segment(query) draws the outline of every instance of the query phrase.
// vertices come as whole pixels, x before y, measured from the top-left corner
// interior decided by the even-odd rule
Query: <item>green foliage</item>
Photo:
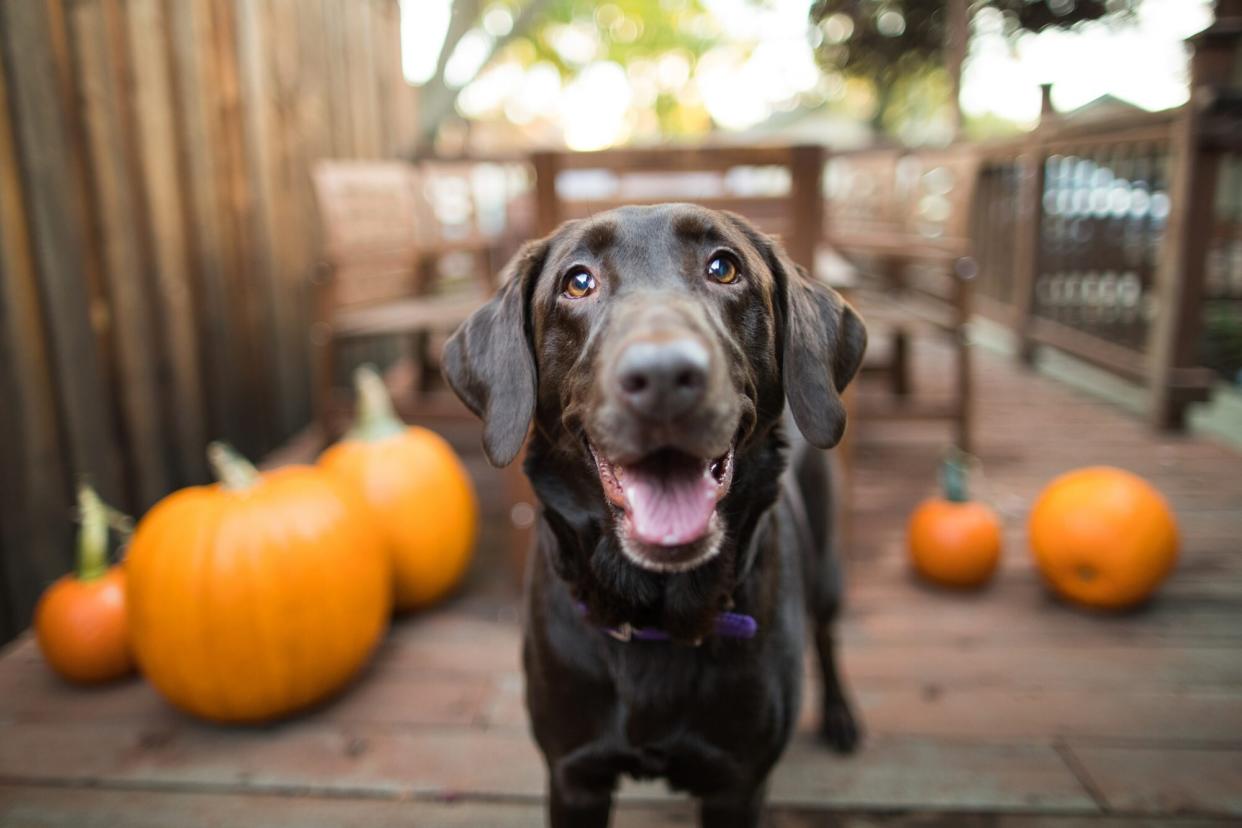
[[[543,60],[552,63],[566,76],[574,75],[578,68],[556,49],[555,42],[556,34],[568,26],[579,26],[599,39],[599,49],[591,58],[613,61],[625,66],[642,59],[654,59],[671,51],[681,50],[697,58],[717,42],[715,25],[698,0],[615,0],[599,3],[582,0],[551,0],[540,18],[539,24],[514,44],[515,52],[532,61]]]
[[[814,0],[809,15],[815,28],[816,58],[824,69],[868,80],[875,85],[879,99],[884,103],[894,98],[891,88],[900,81],[944,65],[949,0]],[[1038,32],[1048,28],[1067,28],[1092,20],[1124,20],[1131,16],[1141,0],[966,0],[970,16],[988,8],[1001,14],[1006,35],[1014,37],[1024,32]],[[876,124],[886,124],[890,121],[886,105],[876,115]]]
[[[688,70],[700,56],[722,41],[718,25],[699,0],[609,0],[605,3],[585,0],[548,0],[541,9],[537,22],[508,43],[500,56],[528,67],[541,61],[556,67],[565,81],[571,80],[587,63],[599,60],[612,61],[628,69],[648,61],[653,72],[656,61],[667,55],[680,54]],[[665,89],[655,97],[652,112],[662,135],[700,134],[711,126],[709,118],[698,99],[688,100]],[[567,54],[563,42],[568,37],[591,46],[583,55]]]

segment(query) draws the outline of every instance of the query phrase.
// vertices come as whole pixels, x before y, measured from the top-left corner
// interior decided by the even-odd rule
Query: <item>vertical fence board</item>
[[[5,460],[0,465],[0,578],[8,592],[0,595],[0,636],[8,637],[27,621],[40,588],[64,571],[69,559],[68,486],[56,426],[57,417],[50,358],[45,342],[35,263],[21,182],[17,175],[0,175],[0,393],[5,404],[0,405],[0,445]],[[7,86],[7,67],[0,60],[0,170],[19,170],[19,160]]]
[[[274,391],[271,385],[273,358],[266,335],[267,312],[263,305],[261,274],[255,274],[252,253],[258,233],[254,196],[246,167],[243,102],[239,66],[238,31],[234,5],[230,0],[212,0],[214,52],[209,63],[211,71],[206,83],[219,91],[215,116],[218,129],[215,135],[222,189],[220,206],[228,237],[229,258],[225,273],[230,283],[230,310],[236,320],[241,352],[237,366],[245,414],[242,428],[237,438],[241,447],[252,455],[273,442],[277,433],[274,422]]]
[[[156,343],[143,275],[148,270],[136,218],[146,213],[131,185],[134,171],[123,116],[124,75],[114,70],[114,56],[103,2],[72,2],[69,17],[73,46],[80,69],[82,105],[102,239],[102,263],[112,318],[122,423],[129,451],[134,493],[140,506],[148,505],[167,492],[172,480],[166,459]]]
[[[271,150],[274,248],[274,258],[284,311],[281,339],[292,379],[285,391],[285,417],[291,431],[309,420],[309,353],[307,342],[310,296],[307,276],[312,270],[317,253],[306,242],[316,239],[310,214],[304,206],[313,200],[309,171],[313,158],[306,153],[306,134],[301,129],[300,108],[309,96],[300,76],[300,67],[304,64],[298,30],[299,3],[294,0],[272,0],[271,17],[272,31],[283,33],[271,39],[270,62],[274,112]]]
[[[398,136],[413,99],[401,78],[395,0],[23,0],[0,5],[0,223],[0,466],[0,641],[25,624],[40,589],[70,563],[72,481],[77,474],[88,474],[110,502],[139,511],[175,487],[203,479],[202,446],[209,437],[225,437],[251,455],[261,455],[309,421],[310,280],[320,253],[320,226],[309,172],[318,158],[384,155],[402,149]]]
[[[182,479],[201,479],[205,474],[202,446],[205,442],[199,365],[191,287],[176,153],[177,143],[172,117],[171,93],[167,65],[167,28],[160,0],[128,0],[127,9],[130,60],[133,68],[135,113],[155,258],[165,353],[167,358],[166,399],[175,415],[176,445]]]
[[[350,100],[351,90],[347,66],[348,42],[346,27],[342,24],[342,0],[323,0],[325,45],[326,85],[324,90],[329,106],[329,124],[332,136],[332,153],[339,158],[360,155],[361,151],[354,141]]]
[[[236,7],[237,35],[247,177],[251,187],[256,229],[251,247],[252,274],[266,311],[261,326],[265,346],[273,361],[273,396],[276,433],[283,435],[289,432],[293,416],[288,406],[299,378],[294,375],[295,367],[283,336],[289,325],[289,307],[282,294],[277,261],[277,229],[279,205],[275,201],[274,180],[277,175],[274,153],[277,116],[267,40],[275,36],[271,24],[272,4],[239,0]]]
[[[53,51],[51,26],[55,17],[42,2],[6,3],[0,8],[12,108],[16,125],[32,234],[59,393],[59,403],[74,473],[89,475],[106,499],[123,503],[121,459],[113,416],[112,396],[97,332],[107,324],[106,310],[91,306],[92,291],[88,276],[91,264],[81,165],[57,80],[60,74]]]
[[[213,73],[216,33],[213,22],[212,0],[184,0],[178,3],[179,13],[172,15],[173,61],[181,112],[180,139],[186,158],[183,180],[186,188],[188,239],[197,274],[200,350],[202,356],[205,411],[210,436],[242,444],[245,382],[241,381],[247,363],[246,340],[240,329],[231,273],[237,254],[227,207],[221,157],[220,92]]]
[[[379,156],[378,108],[375,98],[376,93],[375,50],[372,16],[372,3],[368,0],[357,4],[355,14],[349,16],[348,21],[352,35],[349,52],[351,91],[350,98],[354,105],[355,140],[358,153],[366,158]]]
[[[377,0],[377,15],[382,24],[378,35],[384,51],[377,68],[381,107],[381,116],[384,120],[385,140],[380,150],[385,157],[400,157],[410,152],[416,140],[417,123],[415,117],[415,88],[405,80],[401,54],[400,5],[392,0]]]

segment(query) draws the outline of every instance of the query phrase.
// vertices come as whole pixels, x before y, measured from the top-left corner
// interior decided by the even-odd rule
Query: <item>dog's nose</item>
[[[627,346],[618,360],[616,376],[621,396],[627,405],[639,415],[652,419],[671,420],[683,415],[703,398],[707,385],[709,366],[709,353],[701,343],[690,337],[659,342],[636,342]]]

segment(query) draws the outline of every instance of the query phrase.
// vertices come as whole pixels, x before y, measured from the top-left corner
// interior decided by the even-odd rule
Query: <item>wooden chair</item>
[[[491,225],[481,209],[474,164],[467,162],[423,162],[418,167],[400,162],[324,161],[313,172],[325,236],[325,257],[318,281],[317,319],[313,339],[316,361],[315,400],[323,437],[330,440],[339,433],[340,412],[346,407],[335,398],[338,350],[345,342],[400,336],[410,345],[408,357],[396,363],[407,371],[388,372],[388,384],[403,386],[394,398],[403,419],[471,416],[447,389],[436,389],[440,343],[497,289],[495,276],[515,232],[506,203],[490,206],[504,217]],[[504,469],[502,487],[508,517],[507,548],[528,549],[535,516],[535,500],[518,462]]]
[[[548,232],[562,221],[626,205],[684,201],[743,214],[765,232],[781,236],[792,258],[809,269],[819,240],[823,204],[818,192],[824,154],[821,146],[800,146],[726,146],[629,148],[592,152],[540,152],[531,157],[536,179],[535,186],[537,222],[541,232]]]
[[[478,225],[471,192],[462,183],[461,170],[439,170],[386,161],[322,161],[315,168],[314,181],[325,239],[325,256],[317,281],[317,317],[313,335],[316,413],[327,438],[337,435],[339,406],[335,394],[339,350],[344,342],[391,337],[404,338],[410,347],[406,393],[397,402],[406,417],[465,413],[449,394],[432,391],[437,370],[436,338],[448,335],[494,291],[492,254],[491,242]]]
[[[971,450],[971,369],[967,327],[971,312],[971,284],[976,272],[968,228],[978,169],[978,157],[960,148],[932,151],[871,150],[834,156],[829,161],[824,185],[827,199],[825,237],[832,249],[845,255],[860,273],[859,284],[849,292],[862,308],[874,341],[887,340],[887,351],[873,349],[881,358],[869,358],[864,372],[886,374],[895,403],[883,407],[864,406],[866,419],[945,419],[953,422],[955,443],[965,451]],[[948,403],[922,403],[911,400],[909,340],[915,329],[928,329],[948,335],[952,344],[956,390]]]

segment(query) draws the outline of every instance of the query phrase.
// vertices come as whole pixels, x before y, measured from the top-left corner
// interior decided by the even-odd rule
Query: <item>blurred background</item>
[[[1242,527],[1242,3],[1235,0],[113,0],[7,0],[0,12],[0,643],[0,823],[17,825],[140,824],[386,824],[416,812],[415,824],[538,824],[543,769],[525,734],[517,653],[520,577],[538,508],[517,468],[491,470],[478,450],[478,426],[438,379],[443,339],[499,286],[503,264],[521,243],[571,219],[623,204],[688,201],[740,212],[782,238],[794,259],[861,308],[873,343],[851,399],[851,432],[843,449],[851,597],[844,629],[846,667],[872,738],[856,760],[830,758],[800,734],[773,787],[778,824],[940,825],[1219,824],[1242,815],[1242,568],[1235,549]],[[137,518],[177,488],[209,482],[206,443],[223,438],[265,469],[312,461],[345,433],[357,412],[351,378],[362,363],[377,365],[401,417],[442,434],[461,458],[479,496],[480,530],[471,565],[449,600],[397,620],[367,673],[340,701],[260,732],[206,727],[177,714],[136,679],[85,693],[52,678],[27,631],[40,593],[75,564],[74,486],[87,479],[110,505]],[[1026,549],[1030,504],[1055,475],[1096,463],[1124,467],[1159,489],[1179,519],[1179,567],[1155,599],[1121,616],[1084,613],[1054,599]],[[905,518],[935,487],[946,446],[970,452],[974,494],[998,515],[1005,552],[991,587],[962,595],[910,576]],[[622,823],[683,819],[687,812],[653,787],[627,792]]]

